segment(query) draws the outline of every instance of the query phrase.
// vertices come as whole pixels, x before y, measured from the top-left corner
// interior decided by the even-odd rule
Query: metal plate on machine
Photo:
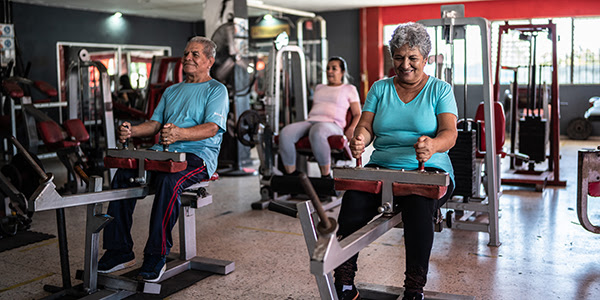
[[[411,171],[401,170],[395,170],[376,168],[349,168],[333,168],[334,178],[347,179],[379,180],[388,180],[401,183],[438,185],[445,186],[449,185],[449,177],[447,173]]]
[[[107,156],[126,158],[148,159],[151,160],[168,160],[170,159],[176,162],[186,161],[186,153],[180,152],[157,151],[147,150],[140,150],[118,149],[107,149]]]

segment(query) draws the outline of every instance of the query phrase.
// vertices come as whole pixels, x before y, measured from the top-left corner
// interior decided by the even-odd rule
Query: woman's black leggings
[[[404,287],[408,291],[422,292],[427,279],[428,265],[434,237],[434,220],[438,208],[444,204],[452,193],[454,186],[451,181],[446,194],[440,199],[432,199],[415,195],[398,197],[394,197],[394,202],[402,213],[406,254],[406,266]],[[338,219],[339,227],[337,234],[339,239],[343,239],[364,226],[378,214],[377,209],[381,204],[381,194],[375,194],[349,190],[344,194]],[[337,285],[349,285],[354,284],[354,277],[357,270],[357,262],[358,254],[357,254],[335,269],[334,276]],[[431,170],[440,170],[431,167]]]

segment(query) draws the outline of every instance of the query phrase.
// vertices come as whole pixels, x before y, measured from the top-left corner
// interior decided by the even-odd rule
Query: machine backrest
[[[150,119],[164,92],[168,87],[175,83],[171,81],[157,84],[151,84],[149,88],[148,99],[147,103],[146,112],[147,119]]]
[[[497,153],[501,153],[505,142],[505,134],[506,122],[505,118],[503,105],[499,102],[494,102],[494,108],[493,106],[495,120],[496,150]],[[481,136],[479,148],[478,152],[484,153],[486,150],[485,139],[484,112],[484,104],[485,103],[481,102],[478,107],[476,112],[475,119],[476,122],[482,122],[481,131]]]
[[[167,58],[162,58],[160,62],[158,83],[161,83],[169,81],[180,82],[182,81],[182,62],[180,57],[171,57]],[[167,77],[170,71],[172,78]]]

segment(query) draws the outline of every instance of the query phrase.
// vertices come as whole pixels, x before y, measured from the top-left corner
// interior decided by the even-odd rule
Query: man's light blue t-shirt
[[[226,87],[218,81],[212,79],[208,81],[200,83],[178,83],[167,88],[163,94],[159,103],[154,111],[151,119],[162,124],[172,123],[181,128],[187,128],[210,122],[215,123],[219,128],[218,133],[213,137],[197,141],[179,141],[174,143],[169,146],[169,151],[192,153],[203,159],[207,167],[207,171],[210,177],[216,170],[218,162],[218,157],[223,134],[226,130],[226,120],[229,109],[229,99]],[[149,149],[161,151],[163,148],[161,144],[156,144]]]
[[[408,103],[402,102],[398,96],[392,78],[383,79],[374,83],[368,93],[363,110],[374,113],[373,128],[375,139],[373,143],[374,149],[369,162],[390,169],[400,169],[413,170],[419,168],[415,150],[413,146],[419,137],[424,135],[435,138],[438,128],[437,114],[446,113],[457,115],[457,107],[452,89],[449,84],[434,77],[430,76],[424,87],[414,99]],[[441,153],[436,153],[425,163],[425,167],[435,167],[448,172],[454,182],[454,176],[451,162],[447,152]]]

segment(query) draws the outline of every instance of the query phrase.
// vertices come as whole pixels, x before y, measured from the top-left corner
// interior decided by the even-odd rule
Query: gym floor
[[[576,141],[563,139],[560,146],[562,157],[560,161],[561,179],[568,181],[566,188],[547,187],[542,193],[530,187],[502,186],[503,194],[500,199],[500,239],[502,246],[488,247],[488,234],[449,229],[436,233],[426,290],[445,293],[474,296],[478,299],[600,299],[600,262],[596,250],[600,248],[600,236],[586,231],[579,224],[576,212],[577,176],[577,150],[584,148],[595,148],[600,144],[600,140]],[[213,203],[198,210],[196,215],[198,256],[235,261],[235,271],[228,275],[213,275],[169,297],[169,299],[319,299],[316,283],[309,270],[309,259],[299,220],[267,210],[259,211],[250,209],[251,203],[260,199],[258,176],[243,177],[222,177],[210,185],[209,190],[213,196]],[[60,264],[57,238],[2,252],[0,258],[0,299],[39,299],[49,295],[42,287],[47,284],[61,286]],[[402,229],[393,229],[361,252],[356,282],[381,286],[401,287],[403,283],[404,257],[403,234]],[[71,274],[82,268],[84,255],[85,206],[66,209]],[[151,199],[139,201],[135,214],[133,234],[135,242],[136,267],[140,266],[148,230],[147,225]],[[48,211],[35,213],[31,230],[56,235],[55,212]],[[600,224],[600,205],[590,200],[590,218],[593,223]],[[178,231],[174,230],[174,252],[178,252]],[[73,278],[73,284],[81,283]]]

